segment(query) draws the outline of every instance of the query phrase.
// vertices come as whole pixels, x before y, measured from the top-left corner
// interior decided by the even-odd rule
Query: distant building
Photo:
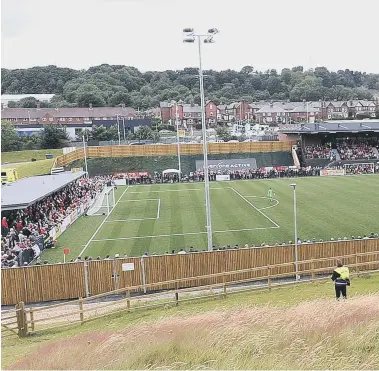
[[[2,108],[1,113],[1,118],[14,124],[20,135],[29,135],[42,130],[43,125],[50,124],[60,124],[66,127],[71,139],[75,139],[79,129],[90,128],[94,125],[101,125],[108,126],[117,124],[117,119],[122,132],[125,125],[125,130],[130,130],[134,131],[135,127],[148,125],[151,126],[151,119],[143,120],[138,120],[136,111],[132,108],[123,106],[121,107],[107,107],[71,108],[40,108],[38,103],[37,108]],[[130,119],[134,122],[127,123]]]
[[[5,94],[1,95],[1,104],[5,107],[7,107],[9,102],[11,101],[18,102],[22,99],[28,97],[32,97],[36,99],[41,102],[45,102],[49,103],[55,94]]]

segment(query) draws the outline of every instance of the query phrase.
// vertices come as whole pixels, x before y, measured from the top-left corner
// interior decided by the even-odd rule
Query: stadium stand
[[[54,242],[49,233],[52,228],[63,221],[68,214],[73,210],[95,198],[98,193],[101,192],[105,184],[109,181],[110,177],[105,176],[90,179],[86,178],[81,178],[56,192],[36,202],[24,209],[13,210],[7,213],[7,216],[2,216],[1,233],[2,237],[1,246],[1,267],[16,267],[22,265],[27,265],[34,259],[39,258],[43,249],[48,248],[54,248]]]

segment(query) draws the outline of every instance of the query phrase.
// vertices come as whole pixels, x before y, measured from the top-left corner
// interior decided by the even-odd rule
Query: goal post
[[[346,175],[350,175],[369,174],[374,174],[375,172],[375,163],[352,163],[348,164],[344,164],[344,168],[345,172]]]
[[[113,187],[106,187],[104,195],[104,198],[103,205],[105,200],[106,211],[106,215],[109,215],[113,209],[115,205],[115,187],[111,186]]]

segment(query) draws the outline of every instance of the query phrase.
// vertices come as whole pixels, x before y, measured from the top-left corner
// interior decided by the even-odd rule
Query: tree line
[[[200,104],[198,73],[197,68],[187,68],[175,71],[169,70],[161,72],[155,71],[140,72],[136,67],[103,64],[84,70],[77,70],[52,66],[10,70],[2,68],[2,94],[27,94],[50,93],[55,95],[49,104],[41,103],[41,106],[64,107],[74,106],[87,107],[91,104],[95,107],[124,105],[142,109],[157,107],[161,101],[182,100],[188,103]],[[375,74],[348,70],[330,71],[325,67],[306,70],[301,66],[283,69],[279,72],[273,68],[264,72],[255,70],[253,66],[245,66],[239,71],[230,70],[218,71],[211,70],[205,71],[204,83],[206,98],[213,100],[217,104],[227,104],[237,100],[245,100],[250,102],[264,100],[289,100],[293,101],[312,100],[328,100],[373,99],[373,91],[379,91],[379,74]],[[10,102],[10,107],[21,107],[34,108],[38,101],[27,98],[18,103]]]

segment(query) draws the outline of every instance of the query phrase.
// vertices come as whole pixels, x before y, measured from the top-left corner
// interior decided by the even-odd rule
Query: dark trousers
[[[343,298],[346,299],[347,297],[347,286],[345,285],[335,285],[335,288],[336,298],[339,299],[342,293]]]

